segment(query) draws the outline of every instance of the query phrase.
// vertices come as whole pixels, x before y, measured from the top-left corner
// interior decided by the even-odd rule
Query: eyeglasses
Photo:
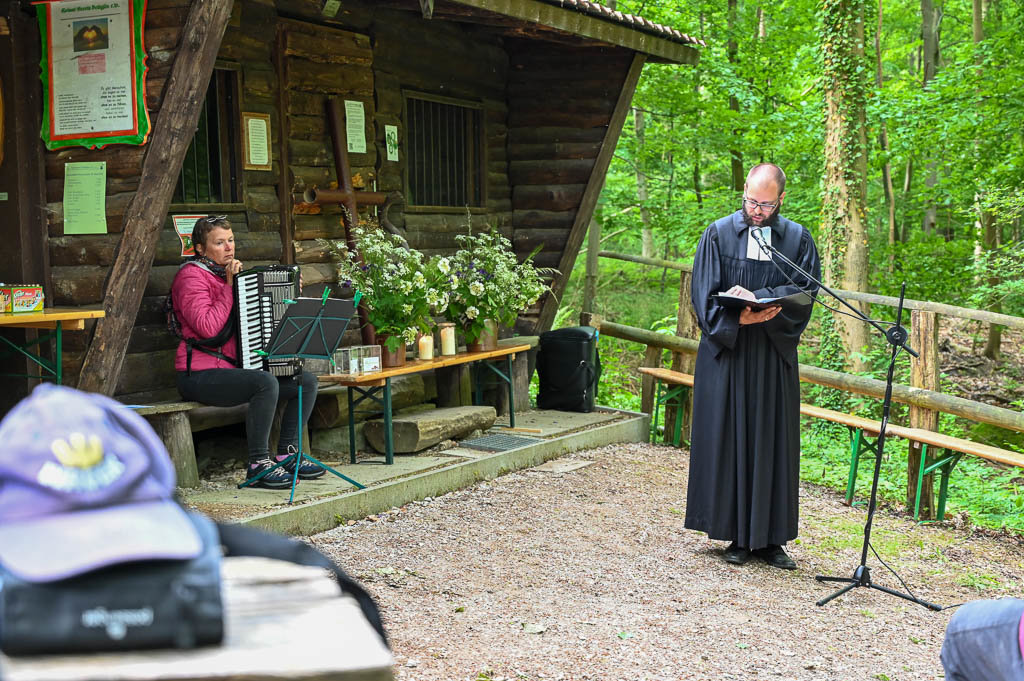
[[[764,203],[748,199],[744,196],[743,203],[748,210],[760,209],[763,211],[768,212],[773,210],[779,206],[781,202],[781,198],[773,202]]]
[[[217,222],[226,221],[227,219],[227,215],[210,215],[199,219],[200,221],[204,221],[212,224]]]

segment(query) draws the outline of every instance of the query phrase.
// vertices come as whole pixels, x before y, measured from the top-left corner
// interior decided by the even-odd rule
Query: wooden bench
[[[896,436],[907,440],[922,448],[914,513],[915,520],[919,519],[924,476],[940,472],[940,491],[936,518],[944,518],[950,474],[963,455],[967,454],[1002,464],[1024,468],[1024,454],[989,446],[927,430],[907,427],[889,423],[886,430],[887,436]],[[823,419],[847,426],[851,434],[851,454],[846,499],[846,504],[851,504],[853,500],[857,471],[862,453],[868,451],[879,457],[877,438],[882,426],[879,421],[808,404],[800,403],[800,413],[805,416]],[[660,384],[693,388],[694,376],[661,368],[640,367],[639,371],[654,378]],[[928,460],[928,447],[942,449],[943,453]],[[662,403],[656,399],[654,406],[654,423],[657,424],[657,411]],[[876,438],[873,442],[868,437]]]

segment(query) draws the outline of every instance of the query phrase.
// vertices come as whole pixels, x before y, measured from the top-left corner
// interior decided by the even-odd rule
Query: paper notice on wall
[[[270,132],[266,120],[262,118],[251,117],[246,119],[247,126],[246,130],[249,164],[259,166],[264,166],[270,164],[270,152],[269,148]]]
[[[396,162],[399,160],[398,141],[398,130],[397,126],[389,125],[385,125],[386,159],[389,161]]]
[[[107,231],[105,209],[105,196],[106,162],[78,162],[65,164],[63,207],[64,220],[63,227],[65,234],[105,234]]]
[[[172,220],[175,230],[181,242],[182,247],[181,254],[183,257],[195,255],[194,247],[191,237],[196,221],[207,216],[203,215],[173,215]]]
[[[350,153],[366,153],[365,117],[363,103],[359,101],[345,100],[345,107],[347,144],[347,151]]]
[[[42,14],[47,53],[43,63],[47,80],[48,132],[53,142],[87,137],[93,140],[129,141],[113,137],[139,135],[138,104],[140,97],[136,71],[140,64],[135,53],[142,39],[136,40],[135,30],[141,30],[141,17],[134,16],[134,0],[123,0],[98,3],[88,0],[67,0],[48,4]]]

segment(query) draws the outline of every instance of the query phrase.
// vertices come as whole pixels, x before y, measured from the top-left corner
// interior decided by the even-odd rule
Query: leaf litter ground
[[[907,681],[942,677],[939,650],[952,610],[935,613],[877,590],[858,588],[821,608],[814,603],[835,589],[814,580],[816,574],[850,576],[860,560],[864,508],[844,506],[836,493],[811,485],[801,485],[801,535],[789,548],[800,569],[788,573],[754,561],[740,568],[722,562],[724,544],[683,528],[688,458],[686,451],[643,444],[621,444],[572,454],[595,464],[562,474],[525,470],[437,498],[421,501],[309,538],[370,589],[380,603],[396,656],[395,677],[404,681],[463,679],[478,681],[560,679],[782,679]],[[946,606],[974,599],[1021,595],[1024,554],[1019,537],[947,525],[918,526],[904,516],[884,508],[876,516],[872,544],[920,597]],[[872,555],[868,561],[875,583],[900,589],[897,580]]]

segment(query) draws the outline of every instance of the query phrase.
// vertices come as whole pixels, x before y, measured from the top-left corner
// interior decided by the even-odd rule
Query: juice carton
[[[42,286],[36,285],[11,286],[11,312],[16,313],[24,313],[42,311],[44,298]]]

